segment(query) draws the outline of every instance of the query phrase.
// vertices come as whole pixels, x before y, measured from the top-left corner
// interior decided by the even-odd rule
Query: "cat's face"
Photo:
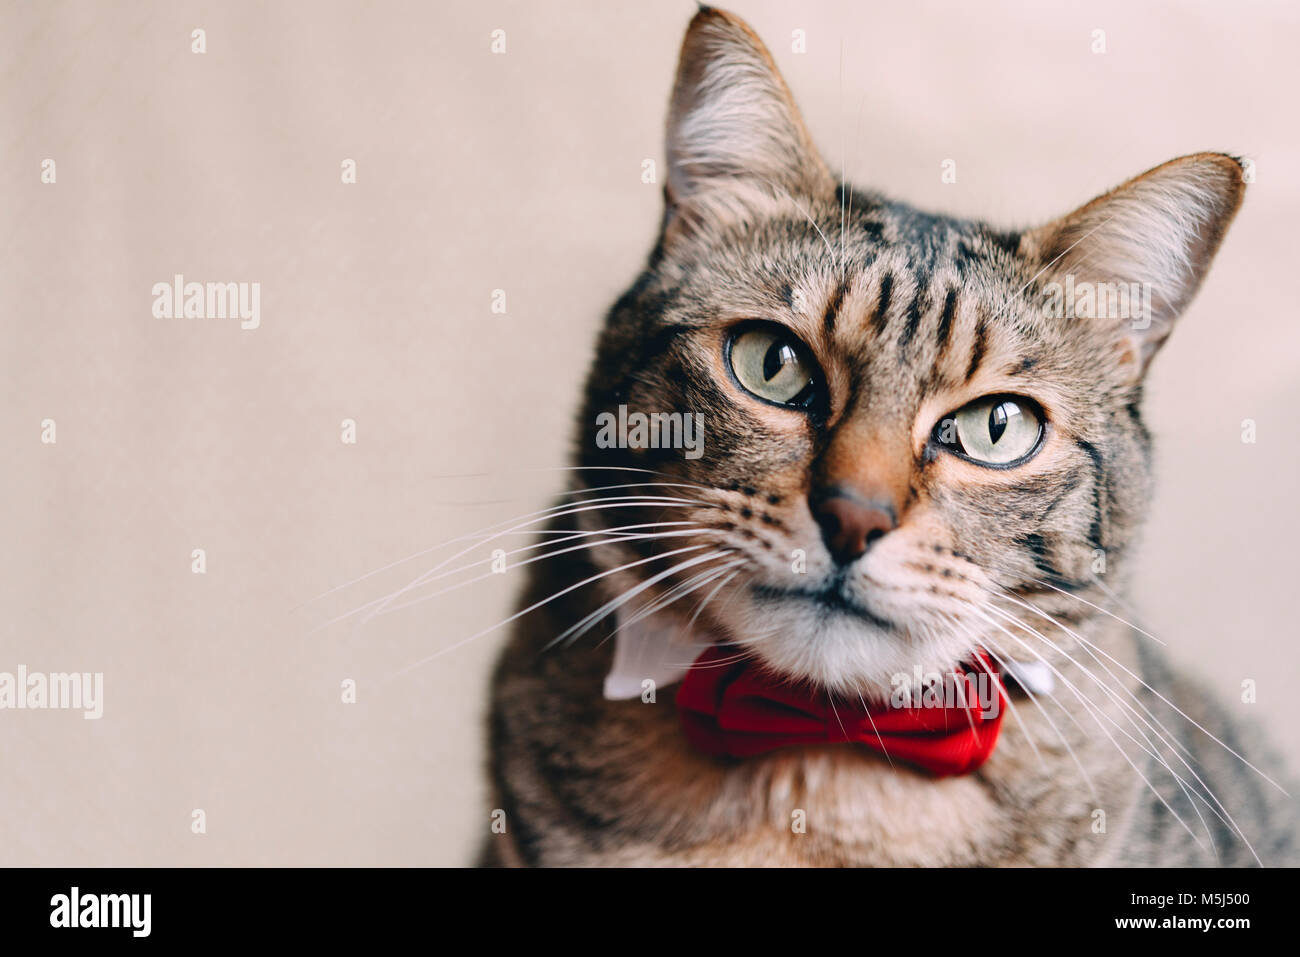
[[[638,593],[645,598],[681,592],[676,605],[781,673],[845,693],[881,696],[896,673],[944,670],[982,647],[1022,659],[1014,618],[1030,618],[1017,596],[1051,607],[1056,588],[1082,595],[1114,586],[1149,493],[1148,441],[1137,410],[1145,365],[1196,288],[1241,197],[1239,168],[1231,158],[1207,153],[1166,164],[1049,226],[1021,234],[937,216],[838,186],[817,155],[770,57],[744,25],[726,13],[703,11],[688,31],[670,116],[668,205],[663,234],[645,274],[614,308],[602,338],[579,433],[582,466],[652,469],[656,474],[590,472],[585,483],[681,482],[621,491],[683,499],[587,513],[596,528],[671,521],[671,538],[636,540],[599,550],[602,566],[639,563],[608,578],[612,597],[642,586],[677,562],[685,566]],[[678,448],[609,448],[596,441],[597,416],[627,412],[702,414],[703,445],[697,458]],[[1094,319],[1059,315],[1051,284],[1082,314],[1081,290],[1111,292],[1103,283],[1128,284],[1124,314]]]

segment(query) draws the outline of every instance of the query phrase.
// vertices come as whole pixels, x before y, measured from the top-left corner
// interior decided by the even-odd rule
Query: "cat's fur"
[[[576,492],[564,502],[633,495],[674,497],[555,517],[553,531],[684,520],[697,529],[682,537],[616,542],[535,563],[522,608],[595,576],[693,543],[728,548],[745,562],[705,604],[699,620],[781,674],[880,700],[895,672],[944,670],[982,644],[1023,660],[1041,655],[1060,672],[1052,701],[1016,692],[994,756],[974,774],[937,780],[850,745],[795,747],[745,761],[720,761],[692,751],[681,734],[669,687],[652,702],[605,700],[612,620],[575,643],[549,648],[550,641],[597,608],[693,553],[646,562],[572,589],[520,619],[493,681],[490,767],[495,807],[505,810],[506,830],[488,840],[485,864],[1055,865],[1254,862],[1245,840],[1220,818],[1232,817],[1265,864],[1295,858],[1295,804],[1226,749],[1230,747],[1276,779],[1279,762],[1198,686],[1169,672],[1153,641],[1098,609],[1119,611],[1127,558],[1150,497],[1150,441],[1138,410],[1147,362],[1197,288],[1245,189],[1237,160],[1207,152],[1166,163],[1044,228],[1018,233],[921,212],[876,194],[842,189],[823,164],[767,51],[744,23],[728,13],[703,8],[686,35],[669,117],[667,203],[662,231],[646,269],[608,315],[578,425]],[[900,522],[852,566],[862,596],[892,629],[821,612],[809,602],[760,600],[754,587],[798,588],[827,579],[833,564],[809,508],[809,494],[830,482],[867,487],[894,503]],[[722,365],[726,331],[745,318],[783,323],[805,342],[824,370],[832,402],[824,418],[766,405],[742,393]],[[984,469],[936,449],[929,433],[939,418],[980,395],[1006,392],[1035,398],[1050,420],[1042,451],[1016,469]],[[618,408],[704,413],[707,451],[695,462],[672,450],[599,449],[593,439],[597,414]],[[1042,286],[1068,273],[1078,280],[1151,282],[1155,297],[1149,329],[1118,320],[1045,318]],[[705,569],[707,561],[640,594],[635,607]],[[993,604],[1028,625],[997,617],[972,611]],[[806,553],[806,573],[791,570],[794,550]],[[641,481],[682,485],[608,489]],[[689,611],[710,589],[678,603]]]

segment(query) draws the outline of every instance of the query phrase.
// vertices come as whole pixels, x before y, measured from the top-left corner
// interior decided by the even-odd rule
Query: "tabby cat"
[[[517,624],[493,678],[489,765],[498,826],[483,850],[484,865],[899,865],[1280,864],[1295,861],[1295,806],[1278,785],[1278,759],[1195,683],[1169,670],[1153,638],[1122,621],[1125,567],[1150,496],[1151,443],[1140,414],[1143,374],[1197,288],[1244,196],[1242,168],[1231,156],[1205,152],[1167,162],[1043,227],[1020,233],[929,213],[838,183],[818,154],[768,51],[745,23],[728,13],[702,7],[686,33],[668,117],[666,205],[659,237],[643,272],[607,315],[579,420],[573,485],[550,515],[551,558],[533,563]],[[834,736],[736,757],[699,748],[685,732],[673,684],[710,642],[727,650],[715,667],[740,662],[831,707],[886,708],[902,674],[957,674],[980,654],[997,665],[1010,715],[983,763],[946,774]],[[638,412],[670,434],[671,413],[703,416],[702,455],[634,435],[598,442],[598,423],[628,428]],[[1095,318],[1118,283],[1132,294],[1124,318]],[[1101,290],[1091,307],[1078,296],[1085,287]]]

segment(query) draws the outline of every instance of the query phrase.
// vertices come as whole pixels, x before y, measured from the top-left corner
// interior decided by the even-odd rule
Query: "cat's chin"
[[[731,642],[745,649],[777,673],[792,679],[811,682],[834,693],[877,701],[886,700],[901,676],[913,677],[919,669],[922,674],[944,673],[973,656],[978,649],[970,637],[940,623],[920,620],[892,621],[862,603],[831,593],[782,590],[760,586],[728,599],[719,623]]]

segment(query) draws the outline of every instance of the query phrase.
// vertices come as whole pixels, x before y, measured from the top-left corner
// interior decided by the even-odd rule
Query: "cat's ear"
[[[1077,298],[1092,296],[1088,310],[1069,310],[1073,303],[1065,303],[1069,316],[1092,316],[1121,324],[1121,359],[1133,363],[1133,375],[1139,378],[1198,289],[1228,227],[1241,204],[1245,186],[1242,167],[1238,160],[1221,153],[1199,153],[1170,161],[1131,180],[1056,221],[1024,235],[1020,249],[1043,274],[1043,279]],[[1115,317],[1113,305],[1126,301],[1129,307]]]
[[[705,7],[694,16],[683,42],[667,125],[668,172],[666,194],[670,209],[703,196],[724,199],[758,191],[773,197],[786,193],[796,197],[822,195],[834,190],[834,181],[817,151],[789,91],[766,47],[745,22],[729,13]]]

